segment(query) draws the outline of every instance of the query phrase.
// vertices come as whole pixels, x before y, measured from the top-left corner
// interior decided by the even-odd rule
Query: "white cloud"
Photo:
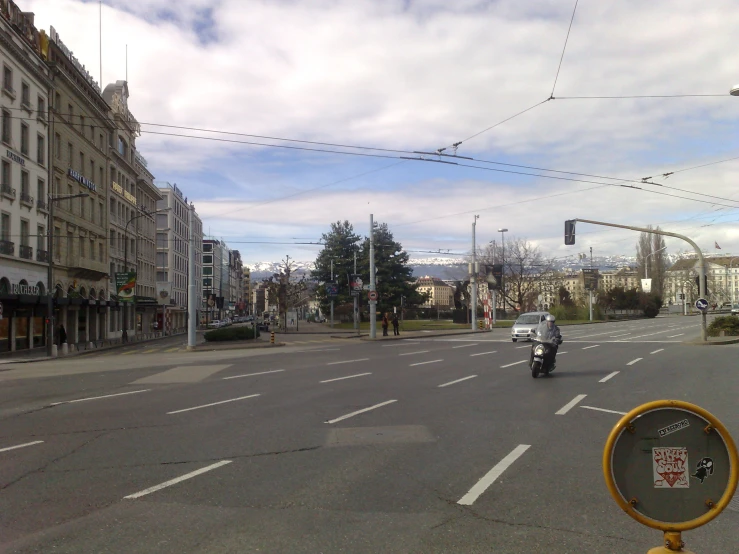
[[[182,0],[173,14],[169,0],[106,0],[103,22],[104,83],[125,75],[124,51],[128,43],[131,108],[140,121],[403,149],[436,148],[464,138],[549,96],[571,12],[571,3],[502,1],[498,2],[308,1]],[[726,98],[629,100],[553,100],[462,145],[460,153],[540,166],[636,178],[723,157],[738,150],[739,99]],[[554,96],[699,93],[724,93],[739,80],[739,53],[734,46],[739,14],[732,0],[649,2],[580,2]],[[364,220],[374,206],[390,222],[414,221],[427,214],[451,213],[569,190],[574,184],[541,180],[525,187],[491,187],[491,183],[515,182],[511,176],[481,173],[474,183],[465,172],[457,179],[441,168],[443,185],[435,185],[433,197],[426,196],[428,170],[403,166],[400,174],[406,177],[394,192],[374,192],[371,184],[383,181],[383,172],[348,185],[355,191],[329,189],[280,203],[243,217],[276,235],[289,236],[302,228],[319,229],[338,219]],[[305,188],[305,174],[290,174],[289,163],[306,155],[280,153],[281,166],[253,147],[144,134],[138,145],[159,177],[195,172],[223,172],[235,186],[224,191],[222,202],[205,201],[198,190],[189,191],[203,216],[234,208],[234,201]],[[658,223],[698,213],[710,206],[631,191],[610,191],[574,195],[487,212],[481,220],[495,218],[550,247],[559,249],[564,215]],[[96,76],[98,69],[97,4],[70,0],[21,0],[43,28],[53,24],[67,44]],[[733,195],[739,162],[674,175],[664,183],[720,196]],[[464,247],[470,223],[448,218],[403,228],[409,241],[454,236],[452,243]],[[693,229],[712,247],[714,234],[723,248],[739,250],[739,239],[729,224]],[[338,168],[341,175],[363,172],[350,159],[310,156],[310,162]],[[204,45],[196,32],[209,8],[214,28]],[[232,230],[234,224],[214,217],[208,224],[222,232]],[[601,247],[616,250],[633,243],[605,243]],[[275,223],[289,213],[289,226]]]

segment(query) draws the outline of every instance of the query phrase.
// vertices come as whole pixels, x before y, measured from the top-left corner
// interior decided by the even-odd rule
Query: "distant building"
[[[726,257],[705,258],[708,295],[707,300],[711,303],[722,304],[726,302],[736,302],[739,298],[739,257],[724,256]],[[683,293],[688,304],[692,306],[697,299],[699,290],[696,281],[699,263],[696,257],[680,259],[665,272],[665,301],[680,304],[684,301],[678,297]]]
[[[439,278],[433,277],[425,276],[420,278],[416,281],[418,293],[429,293],[429,299],[420,307],[427,308],[436,307],[446,309],[454,306],[454,288],[447,284]]]
[[[250,268],[246,266],[242,266],[242,297],[244,304],[244,312],[251,314],[253,313],[252,308],[251,281]]]

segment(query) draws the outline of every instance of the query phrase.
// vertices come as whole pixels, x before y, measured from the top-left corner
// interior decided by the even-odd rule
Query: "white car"
[[[517,340],[532,340],[536,335],[536,331],[540,323],[544,321],[546,316],[550,314],[547,312],[529,312],[520,315],[514,324],[511,329],[511,336],[512,342],[517,342]]]
[[[731,310],[731,314],[734,315],[739,315],[739,303],[735,304],[734,304]]]

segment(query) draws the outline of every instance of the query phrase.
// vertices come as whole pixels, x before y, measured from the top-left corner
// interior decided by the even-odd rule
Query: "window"
[[[55,154],[56,158],[60,158],[61,156],[61,137],[57,132],[55,135]]]
[[[81,114],[80,115],[80,130],[83,135],[84,135],[85,127],[85,116]]]
[[[22,196],[28,197],[30,196],[29,185],[29,172],[22,170],[21,173],[21,192]]]
[[[6,110],[2,110],[2,141],[6,143],[10,144],[12,140],[12,120],[10,112]]]
[[[85,169],[84,166],[84,153],[82,152],[80,152],[79,157],[79,169],[80,173],[84,174]]]
[[[213,258],[212,254],[208,254],[210,255],[203,255],[202,259],[202,263],[205,264],[212,264],[213,262]]]
[[[81,236],[79,238],[79,257],[84,259],[85,255],[85,238]]]
[[[79,198],[80,211],[80,215],[84,220],[85,216],[85,199],[82,197]]]
[[[98,259],[99,261],[103,261],[104,259],[104,253],[103,246],[102,242],[98,244],[98,251],[99,255]]]
[[[213,268],[211,267],[203,267],[202,270],[203,275],[212,275],[213,273]]]
[[[21,246],[28,246],[30,236],[29,223],[27,220],[22,219],[20,229],[21,227],[21,235],[20,242]]]
[[[94,141],[94,126],[92,125],[90,125],[90,139],[93,143]]]
[[[42,179],[38,179],[37,182],[37,199],[38,201],[46,203],[46,196],[45,183]]]
[[[55,226],[54,233],[54,245],[55,255],[56,259],[61,259],[61,228]]]
[[[2,160],[2,185],[8,186],[12,186],[11,173],[11,167],[9,162]]]
[[[54,195],[60,195],[61,191],[61,183],[59,178],[57,176],[55,179]]]
[[[68,104],[67,113],[68,121],[73,122],[74,112],[74,108],[72,104]]]
[[[90,259],[93,260],[95,259],[95,244],[93,239],[89,239],[89,245]]]
[[[46,114],[46,107],[45,100],[40,94],[37,98],[37,110],[39,115],[45,116]]]
[[[73,156],[73,147],[71,142],[69,142],[68,145],[68,158],[67,156],[68,163],[70,167],[72,166]]]
[[[203,252],[212,252],[212,244],[204,244],[203,247]]]
[[[104,140],[103,135],[101,132],[99,135],[99,145],[100,149],[103,149],[104,145]]]
[[[45,251],[45,228],[39,225],[37,228],[37,237],[36,245],[37,251]]]
[[[13,77],[12,70],[8,66],[4,66],[3,81],[3,88],[12,94],[14,94],[13,83]]]
[[[101,186],[105,185],[104,184],[103,171],[104,171],[102,166],[100,166],[99,169],[99,175],[98,184]]]
[[[206,288],[211,288],[212,286],[212,279],[210,278],[204,278],[203,281],[203,287]]]
[[[55,99],[54,106],[58,112],[61,108],[61,97],[60,93],[56,92],[55,95]]]
[[[22,155],[28,156],[29,150],[29,128],[25,123],[21,123],[21,143],[20,147]]]
[[[44,165],[45,161],[45,137],[39,134],[37,137],[37,161],[40,165]]]
[[[95,176],[95,165],[94,160],[91,159],[90,162],[90,169],[89,178],[92,180],[94,180]]]
[[[10,215],[6,213],[2,213],[1,217],[0,230],[0,240],[5,241],[10,241],[11,235],[11,226]]]
[[[102,202],[99,202],[99,206],[98,217],[99,221],[98,222],[101,227],[104,223],[103,220],[104,210],[103,206],[104,206]]]
[[[110,238],[109,236],[111,246],[115,246],[115,231],[112,229],[111,228],[109,232]]]
[[[95,206],[95,202],[93,198],[89,198],[90,210],[90,222],[94,222],[94,215],[95,211],[94,206]]]
[[[30,110],[31,107],[30,102],[30,88],[28,84],[22,81],[21,98],[21,106],[26,107]]]
[[[128,147],[127,142],[120,136],[118,136],[118,152],[121,156],[126,157],[127,157]]]

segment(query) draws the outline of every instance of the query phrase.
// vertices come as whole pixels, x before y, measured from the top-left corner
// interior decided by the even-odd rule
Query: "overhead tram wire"
[[[556,73],[550,97],[553,98],[558,78],[562,65],[569,38],[578,4],[579,0],[576,0],[572,13],[571,20],[567,32],[559,63]]]

